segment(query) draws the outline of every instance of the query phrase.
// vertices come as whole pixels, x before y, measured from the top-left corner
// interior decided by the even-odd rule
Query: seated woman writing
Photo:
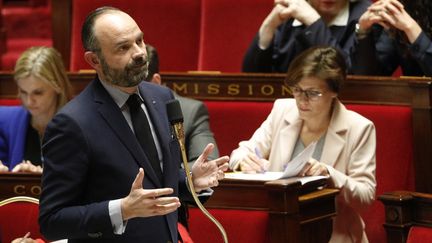
[[[0,170],[18,172],[29,172],[42,173],[41,141],[47,124],[58,110],[72,97],[71,87],[64,68],[60,54],[54,49],[49,47],[33,47],[26,50],[18,59],[15,68],[14,78],[18,87],[18,95],[23,106],[4,107],[0,107],[0,166]]]
[[[331,187],[340,188],[340,193],[337,199],[337,215],[334,219],[332,236],[330,242],[368,242],[364,227],[364,223],[359,214],[360,211],[368,206],[374,201],[376,188],[375,171],[376,166],[375,155],[376,145],[375,128],[372,122],[358,114],[345,108],[338,98],[338,94],[346,77],[346,65],[345,60],[341,53],[332,47],[314,47],[307,50],[294,59],[288,70],[285,82],[291,89],[294,99],[279,99],[275,101],[274,106],[270,114],[249,140],[240,142],[238,148],[231,153],[230,169],[254,173],[266,170],[271,171],[283,171],[287,163],[298,155],[311,143],[316,142],[316,147],[312,157],[301,171],[298,176],[324,175],[329,177],[329,183]]]

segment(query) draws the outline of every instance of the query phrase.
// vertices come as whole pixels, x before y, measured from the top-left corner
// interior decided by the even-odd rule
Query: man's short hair
[[[82,43],[85,50],[87,51],[91,51],[96,52],[100,50],[100,47],[98,42],[95,36],[94,29],[94,24],[96,19],[101,15],[107,12],[112,11],[118,11],[122,12],[120,9],[108,6],[106,6],[98,8],[89,14],[87,16],[83,24],[81,32]]]

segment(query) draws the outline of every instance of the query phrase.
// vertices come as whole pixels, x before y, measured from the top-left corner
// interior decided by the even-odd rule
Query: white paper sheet
[[[298,175],[301,170],[309,160],[311,158],[316,146],[316,142],[313,142],[292,160],[288,162],[284,172],[266,172],[262,173],[250,174],[239,172],[229,173],[225,173],[225,178],[234,179],[246,180],[250,180],[267,181],[294,177]],[[303,179],[305,181],[315,180],[321,178],[298,177],[300,181],[302,178],[310,178],[308,179]],[[307,182],[302,182],[303,184]]]
[[[312,142],[312,143],[293,159],[289,162],[288,162],[283,174],[282,178],[287,178],[297,176],[312,156],[316,146],[316,142]]]
[[[282,178],[283,172],[269,172],[252,174],[248,174],[240,172],[234,172],[230,173],[225,173],[225,178],[231,179],[250,180],[268,181],[272,180],[276,180]]]
[[[281,179],[285,179],[282,177],[283,173],[284,172],[269,172],[253,174],[248,174],[240,172],[233,172],[229,173],[225,173],[225,178],[230,179],[244,180],[263,181],[269,181]],[[303,177],[289,177],[291,178],[295,181],[300,181],[302,185],[303,185],[309,182],[322,179],[326,179],[329,177],[325,176],[307,176]]]

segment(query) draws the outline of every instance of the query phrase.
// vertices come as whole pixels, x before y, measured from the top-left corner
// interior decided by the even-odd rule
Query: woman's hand
[[[316,176],[320,175],[325,176],[329,176],[329,173],[327,168],[324,163],[322,163],[312,158],[306,163],[306,164],[303,168],[298,175],[299,176]]]
[[[406,35],[410,43],[412,43],[417,39],[420,34],[422,30],[418,24],[406,11],[401,3],[396,0],[380,0],[371,5],[364,14],[360,17],[359,21],[360,29],[363,31],[368,31],[373,24],[378,24],[384,27],[385,29],[394,28],[404,32]]]
[[[22,161],[19,165],[18,163],[12,170],[12,172],[28,172],[41,174],[43,170],[41,166],[38,165],[38,166],[32,164],[29,160],[24,160],[26,161]]]
[[[280,18],[285,20],[290,18],[294,18],[301,22],[305,25],[308,26],[315,22],[316,21],[321,17],[319,13],[305,0],[276,0],[275,3],[277,5],[282,5],[283,7],[280,12],[279,15]]]
[[[244,172],[247,173],[262,173],[268,170],[270,163],[267,159],[260,158],[254,153],[248,153],[245,158],[239,161],[239,169]]]
[[[31,238],[16,238],[18,239],[14,239],[11,243],[37,243],[39,242]]]
[[[422,31],[421,28],[415,20],[405,11],[404,7],[401,3],[396,0],[383,0],[384,4],[383,5],[385,10],[380,13],[385,22],[392,26],[394,28],[404,32],[411,44],[415,41]]]
[[[294,18],[301,22],[308,27],[310,25],[320,18],[320,16],[316,10],[305,0],[275,0],[273,9],[263,22],[259,30],[259,47],[264,50],[268,48],[270,45],[277,28],[279,26],[283,23],[289,19]]]
[[[8,172],[9,170],[7,166],[3,165],[2,161],[0,159],[0,172]]]

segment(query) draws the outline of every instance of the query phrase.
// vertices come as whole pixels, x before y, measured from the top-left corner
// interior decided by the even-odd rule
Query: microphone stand
[[[183,122],[183,117],[180,106],[178,100],[173,100],[167,103],[167,108],[168,116],[177,138],[180,146],[182,157],[182,161],[186,172],[187,180],[188,185],[195,202],[204,215],[209,219],[216,225],[223,237],[224,243],[228,243],[227,235],[223,227],[206,209],[198,198],[197,194],[196,194],[192,179],[192,174],[190,170],[186,154],[184,130],[182,122]]]

